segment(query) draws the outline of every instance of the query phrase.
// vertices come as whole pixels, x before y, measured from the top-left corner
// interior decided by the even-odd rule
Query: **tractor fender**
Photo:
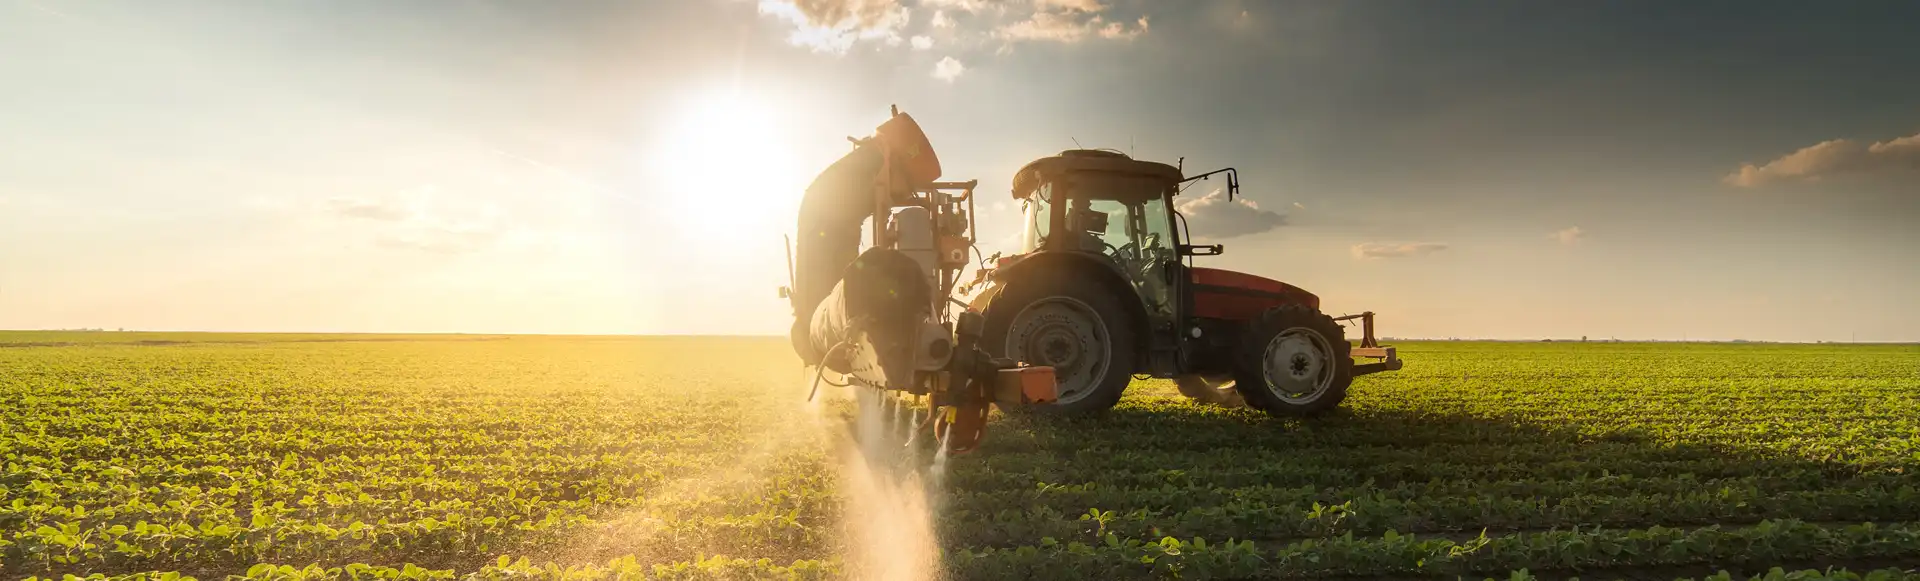
[[[1067,271],[1085,279],[1097,281],[1100,286],[1113,293],[1120,303],[1127,306],[1132,329],[1136,338],[1134,348],[1141,356],[1145,355],[1150,335],[1148,313],[1137,292],[1116,266],[1098,256],[1083,252],[1054,250],[1029,253],[1004,262],[990,273],[992,285],[969,304],[969,309],[984,314],[1006,286],[1018,286],[1033,273],[1041,271],[1056,272]]]

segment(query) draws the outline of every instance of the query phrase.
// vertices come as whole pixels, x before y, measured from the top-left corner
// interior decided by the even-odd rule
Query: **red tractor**
[[[803,195],[789,264],[790,284],[780,290],[795,309],[790,339],[802,362],[814,369],[813,389],[823,383],[859,387],[868,421],[899,417],[901,397],[924,398],[928,413],[916,421],[952,453],[975,449],[984,438],[990,405],[1010,410],[1066,414],[1102,411],[1116,404],[1135,373],[1173,379],[1188,396],[1228,405],[1246,404],[1276,415],[1305,415],[1336,408],[1356,375],[1400,369],[1393,348],[1374,344],[1371,313],[1335,318],[1321,313],[1317,296],[1276,280],[1182,263],[1194,256],[1219,255],[1222,247],[1193,245],[1172,200],[1184,184],[1224,173],[1230,200],[1239,187],[1233,168],[1187,177],[1180,168],[1105,151],[1075,150],[1032,162],[1015,175],[1013,195],[1025,203],[1025,238],[1021,252],[981,271],[972,284],[960,283],[976,243],[973,204],[977,181],[941,181],[942,167],[928,137],[911,117],[898,111],[817,177]],[[1365,331],[1358,347],[1349,345],[1340,322],[1357,318]],[[984,289],[962,308],[954,305],[974,288]],[[1354,358],[1379,360],[1355,365]]]
[[[1226,405],[1244,404],[1277,416],[1307,416],[1338,407],[1353,377],[1402,368],[1394,348],[1375,343],[1372,312],[1335,318],[1321,312],[1318,296],[1283,282],[1237,272],[1191,266],[1192,257],[1221,255],[1222,245],[1195,245],[1173,200],[1186,184],[1224,174],[1230,201],[1239,188],[1233,167],[1188,177],[1180,168],[1105,150],[1071,150],[1027,164],[1014,177],[1012,195],[1023,203],[1025,223],[1021,250],[980,273],[973,283],[986,286],[968,305],[985,318],[981,345],[996,357],[1054,368],[1057,402],[1003,405],[1007,409],[1053,414],[1083,414],[1114,407],[1135,374],[1172,379],[1189,397]],[[1358,319],[1362,332],[1358,347],[1346,339],[1342,322]]]

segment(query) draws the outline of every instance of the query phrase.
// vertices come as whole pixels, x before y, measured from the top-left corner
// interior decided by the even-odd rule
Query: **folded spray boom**
[[[974,245],[972,201],[975,182],[939,182],[941,165],[924,132],[911,117],[897,110],[870,137],[852,140],[855,148],[822,172],[807,189],[801,205],[790,287],[784,290],[796,313],[789,339],[804,363],[841,374],[847,382],[860,388],[927,396],[940,443],[954,453],[972,450],[981,441],[990,403],[1028,404],[1054,400],[1053,370],[994,357],[979,341],[984,322],[978,313],[952,309],[953,295]],[[861,224],[869,225],[868,247],[861,251]]]

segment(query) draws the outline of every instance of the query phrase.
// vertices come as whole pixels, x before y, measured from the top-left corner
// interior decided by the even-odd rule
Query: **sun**
[[[700,235],[702,243],[734,241],[743,244],[762,244],[789,230],[808,177],[797,171],[794,154],[783,128],[786,120],[778,110],[756,96],[736,91],[704,93],[686,101],[666,122],[651,156],[652,175],[673,215],[673,221],[686,235]]]

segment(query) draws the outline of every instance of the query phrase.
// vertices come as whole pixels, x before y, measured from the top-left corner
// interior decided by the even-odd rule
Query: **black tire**
[[[1251,323],[1243,335],[1234,355],[1235,387],[1250,406],[1276,417],[1295,417],[1316,415],[1337,408],[1344,399],[1352,379],[1351,347],[1344,337],[1343,328],[1329,316],[1299,304],[1269,309]],[[1269,370],[1285,375],[1268,378]],[[1271,356],[1276,365],[1267,364]]]
[[[986,323],[982,340],[986,350],[996,356],[1016,359],[1031,356],[1024,347],[1015,352],[1015,341],[1009,335],[1022,312],[1037,305],[1048,310],[1061,307],[1097,314],[1106,338],[1105,348],[1090,346],[1067,349],[1074,352],[1067,363],[1078,368],[1081,356],[1096,357],[1087,372],[1096,375],[1086,393],[1068,392],[1075,381],[1072,371],[1058,377],[1063,391],[1059,402],[1049,404],[1001,406],[1004,412],[1064,416],[1091,415],[1110,409],[1119,401],[1134,372],[1137,349],[1132,315],[1113,290],[1094,277],[1074,276],[1072,272],[1035,271],[1012,283],[986,307]],[[1061,333],[1042,324],[1038,330],[1027,323],[1025,344],[1043,343],[1053,346],[1058,339],[1079,346],[1079,341],[1061,338]],[[1054,365],[1045,356],[1036,356],[1026,362],[1036,365]]]

